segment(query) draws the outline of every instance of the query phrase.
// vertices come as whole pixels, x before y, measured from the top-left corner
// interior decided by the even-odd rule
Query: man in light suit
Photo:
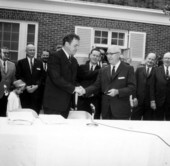
[[[99,71],[101,67],[98,64],[101,58],[101,53],[99,49],[95,48],[93,49],[92,49],[89,55],[89,61],[85,64],[80,65],[78,69],[78,81],[83,88],[85,88],[91,85],[95,82],[98,75]],[[84,110],[92,114],[92,110],[90,104],[92,103],[95,107],[95,113],[94,118],[96,119],[100,119],[100,115],[101,111],[100,104],[101,103],[100,98],[100,93],[95,93],[89,96],[80,96],[78,100],[78,110]]]
[[[26,58],[19,60],[17,64],[16,71],[16,78],[19,79],[20,79],[26,83],[26,90],[20,96],[21,100],[21,104],[23,108],[29,108],[34,110],[39,114],[41,107],[41,85],[43,78],[43,65],[41,61],[35,58],[35,46],[31,44],[28,44],[26,48]]]
[[[84,94],[82,93],[90,94],[96,91],[100,91],[101,89],[102,95],[102,119],[129,119],[131,114],[131,109],[129,100],[129,96],[134,92],[135,88],[135,78],[134,71],[133,67],[124,63],[120,61],[121,49],[117,46],[110,46],[107,51],[107,56],[109,64],[110,65],[106,67],[101,69],[99,73],[98,77],[95,83],[91,86],[87,87],[84,91],[82,90],[80,95]]]
[[[57,114],[61,115],[66,118],[67,118],[71,105],[72,97],[75,91],[76,92],[80,92],[80,88],[76,86],[76,82],[78,63],[74,56],[77,51],[79,44],[80,37],[75,34],[67,34],[63,39],[63,45],[62,49],[58,51],[53,53],[50,57],[48,61],[48,66],[46,82],[44,96],[43,105],[45,114]]]
[[[136,77],[136,93],[134,97],[134,105],[136,106],[133,110],[131,118],[133,120],[142,120],[140,119],[147,120],[153,120],[154,116],[154,111],[150,106],[150,89],[151,79],[155,69],[156,61],[156,54],[154,53],[149,53],[146,58],[145,62],[145,66],[138,67],[135,73]]]
[[[152,77],[151,88],[151,108],[155,110],[156,118],[155,120],[170,120],[170,52],[168,52],[164,54],[163,59],[163,65],[162,65],[157,68],[156,69]]]
[[[15,79],[15,73],[16,69],[15,64],[9,61],[9,52],[8,48],[4,47],[2,49],[1,47],[0,60],[0,65],[1,75],[2,79],[1,77],[0,90],[1,91],[0,98],[0,116],[6,116],[6,112],[7,100],[8,95],[11,89],[12,84]]]

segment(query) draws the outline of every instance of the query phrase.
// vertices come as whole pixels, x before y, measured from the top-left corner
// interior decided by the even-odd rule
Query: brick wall
[[[45,13],[37,12],[22,11],[14,10],[8,10],[0,9],[0,19],[18,20],[22,20],[35,21],[39,23],[38,46],[38,54],[40,54],[42,50],[42,49],[46,48],[51,49],[56,43],[61,44],[62,44],[62,39],[65,34],[72,32],[74,32],[76,26],[100,27],[105,28],[119,29],[132,31],[145,32],[147,33],[146,42],[146,54],[149,52],[156,52],[158,56],[159,55],[163,55],[165,52],[170,51],[170,26],[158,25],[142,23],[123,21],[112,20],[106,19],[93,18],[77,16],[73,16],[58,14]]]

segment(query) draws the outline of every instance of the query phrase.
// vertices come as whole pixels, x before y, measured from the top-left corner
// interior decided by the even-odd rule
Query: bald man
[[[135,73],[136,79],[136,93],[134,98],[135,106],[136,106],[133,110],[131,119],[134,120],[142,120],[140,119],[147,120],[153,120],[154,116],[154,111],[150,106],[150,99],[151,101],[150,94],[150,89],[151,79],[155,69],[156,59],[156,54],[154,53],[149,53],[146,58],[145,61],[144,66],[138,67]]]
[[[35,46],[31,44],[28,44],[26,48],[26,58],[19,60],[17,64],[16,71],[16,79],[20,79],[26,83],[26,89],[22,95],[21,93],[21,102],[22,108],[29,108],[34,110],[39,114],[41,107],[41,93],[40,89],[42,81],[44,76],[43,71],[43,65],[41,61],[35,58]]]
[[[133,67],[124,63],[120,61],[121,50],[119,46],[110,46],[107,51],[107,57],[109,64],[107,67],[101,69],[99,73],[98,77],[95,83],[85,89],[84,93],[90,94],[96,91],[101,91],[102,93],[102,119],[122,119],[127,120],[130,118],[131,112],[129,97],[133,92],[135,89],[135,78],[134,71]]]
[[[168,52],[164,54],[163,59],[163,65],[160,66],[155,70],[151,84],[151,108],[155,110],[156,118],[156,120],[165,120],[170,121],[170,52]]]

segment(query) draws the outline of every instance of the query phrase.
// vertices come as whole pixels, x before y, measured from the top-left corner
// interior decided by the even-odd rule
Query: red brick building
[[[110,45],[120,45],[125,55],[129,55],[133,61],[142,61],[147,53],[154,52],[158,55],[162,56],[165,52],[170,51],[170,24],[169,17],[164,15],[161,10],[157,10],[122,6],[89,2],[54,0],[0,0],[0,46],[6,46],[10,48],[11,52],[11,60],[17,60],[25,57],[25,46],[29,43],[34,43],[37,47],[37,56],[39,56],[42,50],[47,48],[50,49],[57,43],[62,45],[62,39],[64,35],[71,32],[75,32],[80,35],[81,41],[79,50],[76,56],[81,64],[86,59],[91,48],[96,47],[101,47],[106,49]]]

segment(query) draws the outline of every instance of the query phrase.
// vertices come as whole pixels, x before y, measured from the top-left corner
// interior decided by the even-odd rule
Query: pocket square
[[[41,68],[36,68],[37,70],[41,70]]]
[[[118,79],[125,79],[125,77],[118,77]]]

